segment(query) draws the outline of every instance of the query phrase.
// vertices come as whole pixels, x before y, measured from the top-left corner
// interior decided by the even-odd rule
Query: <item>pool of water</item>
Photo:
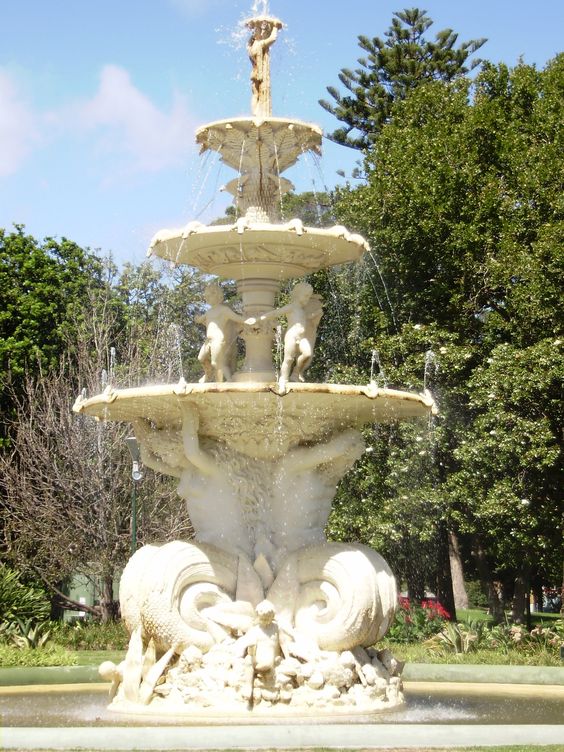
[[[556,696],[551,696],[548,687],[538,694],[535,687],[529,690],[525,687],[516,697],[513,692],[490,692],[487,685],[473,687],[471,692],[449,688],[445,689],[438,686],[419,688],[414,684],[405,692],[406,704],[395,711],[366,715],[310,715],[288,712],[282,717],[273,714],[259,718],[249,716],[227,719],[226,714],[202,715],[192,718],[153,718],[149,716],[124,716],[107,710],[107,692],[79,686],[69,691],[52,690],[35,692],[4,692],[0,697],[0,725],[5,726],[99,726],[200,725],[235,723],[272,723],[274,719],[280,722],[311,723],[313,717],[316,723],[337,723],[468,724],[564,724],[564,692],[557,688]]]

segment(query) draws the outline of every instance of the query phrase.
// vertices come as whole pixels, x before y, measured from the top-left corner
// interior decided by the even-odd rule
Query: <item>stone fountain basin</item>
[[[200,127],[196,132],[196,141],[200,146],[200,154],[210,149],[219,152],[223,162],[239,172],[246,172],[256,168],[259,163],[273,164],[279,174],[294,164],[303,153],[309,150],[321,155],[322,130],[318,125],[289,118],[255,116],[223,119]]]
[[[417,738],[428,724],[449,725],[452,735],[460,723],[473,727],[479,724],[487,724],[491,730],[500,724],[507,729],[517,723],[522,731],[528,727],[554,723],[552,743],[556,743],[563,727],[564,687],[550,686],[492,684],[456,684],[408,682],[405,688],[406,702],[402,707],[372,713],[347,711],[325,716],[313,707],[307,712],[289,706],[280,714],[266,708],[264,713],[249,712],[227,719],[226,714],[204,710],[154,717],[150,714],[136,713],[127,716],[108,710],[107,685],[98,684],[8,687],[0,687],[0,701],[3,707],[4,732],[10,727],[35,727],[90,726],[107,729],[109,735],[116,727],[184,725],[188,733],[196,733],[199,725],[204,732],[228,722],[232,727],[284,723],[291,719],[291,725],[304,727],[313,722],[319,734],[324,725],[341,724],[348,734],[354,724],[366,729],[365,747],[372,746],[389,724],[404,727],[404,735],[417,734]],[[469,747],[473,737],[469,731]]]
[[[368,248],[366,241],[359,235],[353,234],[340,225],[329,228],[315,228],[303,226],[297,219],[285,224],[250,222],[243,219],[232,225],[207,226],[193,221],[183,228],[159,231],[152,239],[148,253],[178,264],[186,264],[194,266],[207,273],[238,281],[257,278],[273,279],[279,281],[304,276],[320,269],[358,260]]]
[[[185,400],[197,407],[200,421],[199,435],[227,443],[236,450],[258,459],[278,459],[294,446],[322,441],[333,434],[349,428],[360,428],[365,425],[427,416],[437,411],[430,394],[417,394],[389,389],[381,389],[372,384],[364,386],[329,384],[288,384],[286,393],[280,394],[276,383],[187,383],[182,381],[177,384],[158,385],[126,389],[107,388],[102,394],[86,399],[79,397],[73,408],[77,413],[96,417],[101,420],[132,421],[142,417],[150,420],[159,428],[179,429],[181,425],[180,405]]]

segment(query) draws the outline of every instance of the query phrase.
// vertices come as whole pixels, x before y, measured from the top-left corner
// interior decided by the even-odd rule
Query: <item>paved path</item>
[[[9,728],[0,729],[0,749],[35,750],[43,749],[56,750],[156,750],[291,749],[300,748],[369,749],[389,748],[416,749],[432,747],[454,748],[464,746],[538,745],[560,744],[564,746],[564,725],[437,725],[433,724],[297,725],[270,725],[203,727],[157,727]]]

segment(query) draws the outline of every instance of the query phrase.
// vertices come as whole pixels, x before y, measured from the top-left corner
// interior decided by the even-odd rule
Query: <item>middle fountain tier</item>
[[[216,150],[226,164],[240,172],[226,187],[234,196],[239,217],[232,225],[208,226],[195,221],[180,229],[162,230],[152,240],[149,253],[236,282],[243,306],[240,312],[227,305],[217,280],[206,285],[207,311],[197,319],[207,332],[198,357],[203,370],[201,381],[123,389],[108,388],[96,397],[76,399],[75,411],[102,419],[132,422],[145,465],[176,478],[196,539],[140,548],[126,565],[120,588],[121,612],[131,636],[127,657],[121,665],[103,664],[101,673],[112,680],[112,710],[182,716],[227,710],[232,714],[309,712],[324,707],[331,713],[365,713],[402,704],[400,668],[389,652],[373,648],[393,620],[397,598],[395,578],[382,557],[364,545],[327,542],[324,531],[338,482],[364,452],[361,426],[427,415],[436,409],[431,396],[369,386],[305,383],[324,303],[302,277],[323,268],[358,260],[369,245],[340,225],[326,229],[305,227],[299,219],[280,220],[281,198],[293,186],[280,175],[306,151],[320,153],[321,131],[314,125],[272,116],[269,53],[283,23],[267,15],[248,19],[252,96],[252,116],[217,121],[199,129],[195,137],[203,150]],[[280,320],[286,321],[280,374],[273,366],[273,336]],[[275,307],[281,281],[297,279],[286,304]],[[237,339],[245,340],[245,362],[237,364]]]

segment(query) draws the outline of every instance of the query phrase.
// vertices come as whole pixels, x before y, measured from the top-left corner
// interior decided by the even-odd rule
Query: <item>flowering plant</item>
[[[424,640],[440,632],[450,615],[439,602],[432,600],[425,600],[418,604],[412,604],[407,597],[399,597],[399,606],[393,623],[388,632],[388,637],[394,641],[403,642],[414,642]]]

